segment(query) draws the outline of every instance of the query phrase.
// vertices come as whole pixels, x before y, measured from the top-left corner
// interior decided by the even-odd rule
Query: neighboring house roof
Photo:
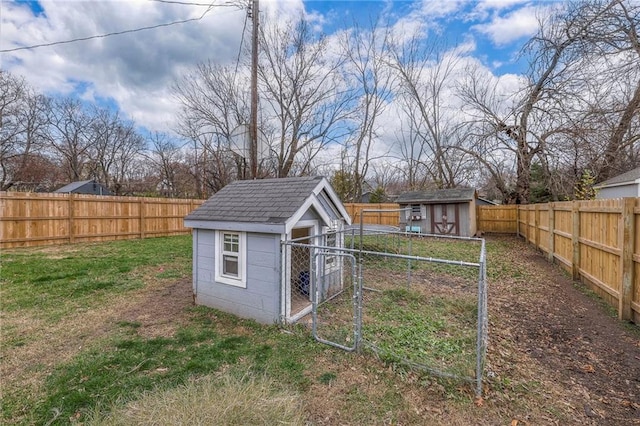
[[[640,167],[611,178],[605,181],[594,186],[597,189],[605,187],[625,185],[636,183],[640,183]]]
[[[478,196],[477,200],[487,205],[500,205],[496,202],[485,198],[479,197]]]
[[[109,190],[103,185],[92,180],[87,180],[83,181],[78,181],[70,183],[54,191],[54,192],[59,193],[72,193],[77,192],[82,189],[85,185],[90,184],[94,185],[96,187],[100,186],[101,190],[96,191],[94,192],[106,195],[111,195]],[[92,191],[81,191],[84,193],[95,193]]]
[[[455,188],[453,189],[443,189],[424,191],[416,191],[406,192],[399,195],[395,201],[399,204],[409,204],[413,203],[430,204],[434,204],[444,202],[468,202],[476,198],[476,190],[473,188]]]
[[[250,224],[265,224],[278,225],[285,224],[306,205],[314,206],[316,210],[322,210],[322,204],[316,200],[316,196],[324,190],[329,200],[340,215],[350,222],[349,216],[335,192],[325,178],[318,176],[313,177],[299,177],[236,181],[224,187],[194,211],[185,217],[185,225],[197,227],[194,221],[231,222],[236,222]]]
[[[82,186],[88,183],[92,182],[92,180],[88,180],[84,181],[78,181],[70,183],[60,188],[53,192],[59,192],[66,193],[73,192]]]

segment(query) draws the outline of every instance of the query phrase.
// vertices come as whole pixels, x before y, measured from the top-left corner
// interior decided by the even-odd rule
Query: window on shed
[[[245,254],[244,256],[246,235],[244,233],[236,232],[218,231],[218,238],[216,264],[216,281],[236,286],[246,287],[245,276]]]
[[[415,205],[411,205],[411,215],[414,216],[420,216],[421,214],[421,205],[419,204],[413,204]]]
[[[337,235],[335,231],[329,231],[325,236],[325,245],[328,247],[336,247],[337,245]],[[325,256],[325,261],[326,265],[330,265],[334,263],[335,261],[335,256],[334,256],[329,255]]]
[[[223,274],[234,277],[238,277],[239,251],[239,234],[228,234],[226,233],[222,235],[224,239],[223,250]]]

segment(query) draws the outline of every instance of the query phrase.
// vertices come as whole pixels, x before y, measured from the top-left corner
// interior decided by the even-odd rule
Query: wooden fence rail
[[[136,197],[118,197],[72,194],[0,192],[0,248],[25,247],[68,243],[140,238],[184,234],[191,231],[183,225],[183,217],[201,204],[204,200],[175,199]]]
[[[617,309],[619,318],[640,324],[640,198],[615,199],[566,202],[513,206],[478,206],[479,229],[488,232],[508,232],[512,230],[545,253],[549,261],[558,263],[576,279],[584,283],[611,305]]]

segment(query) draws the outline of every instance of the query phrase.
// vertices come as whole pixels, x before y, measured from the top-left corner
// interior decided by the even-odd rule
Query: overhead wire
[[[209,7],[213,5],[212,3],[205,3],[189,2],[173,0],[149,0],[149,1],[161,3],[174,4],[183,5],[200,6]],[[232,1],[228,1],[223,4],[218,4],[214,6],[221,7],[240,7]]]
[[[234,81],[235,79],[235,75],[236,75],[238,71],[241,53],[244,42],[244,38],[247,26],[247,24],[249,15],[248,12],[245,16],[242,32],[239,50],[238,53],[235,67],[234,76]]]
[[[68,44],[77,42],[103,38],[119,35],[133,33],[181,24],[198,21],[202,20],[214,7],[220,7],[235,6],[237,5],[227,4],[217,5],[213,3],[210,3],[205,11],[198,17],[175,21],[132,29],[101,34],[84,37],[80,37],[72,39],[32,45],[0,50],[0,53],[6,53],[24,50],[30,50],[43,47],[48,47],[58,45]],[[170,0],[150,0],[167,3],[174,2]]]

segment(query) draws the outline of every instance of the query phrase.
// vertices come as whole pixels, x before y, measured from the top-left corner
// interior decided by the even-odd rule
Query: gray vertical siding
[[[245,318],[250,318],[262,323],[269,324],[279,321],[280,273],[280,234],[266,234],[248,233],[246,258],[247,268],[246,288],[242,288],[215,282],[215,231],[199,229],[194,229],[194,259],[197,265],[194,277],[194,287],[196,291],[196,303],[218,309]]]

